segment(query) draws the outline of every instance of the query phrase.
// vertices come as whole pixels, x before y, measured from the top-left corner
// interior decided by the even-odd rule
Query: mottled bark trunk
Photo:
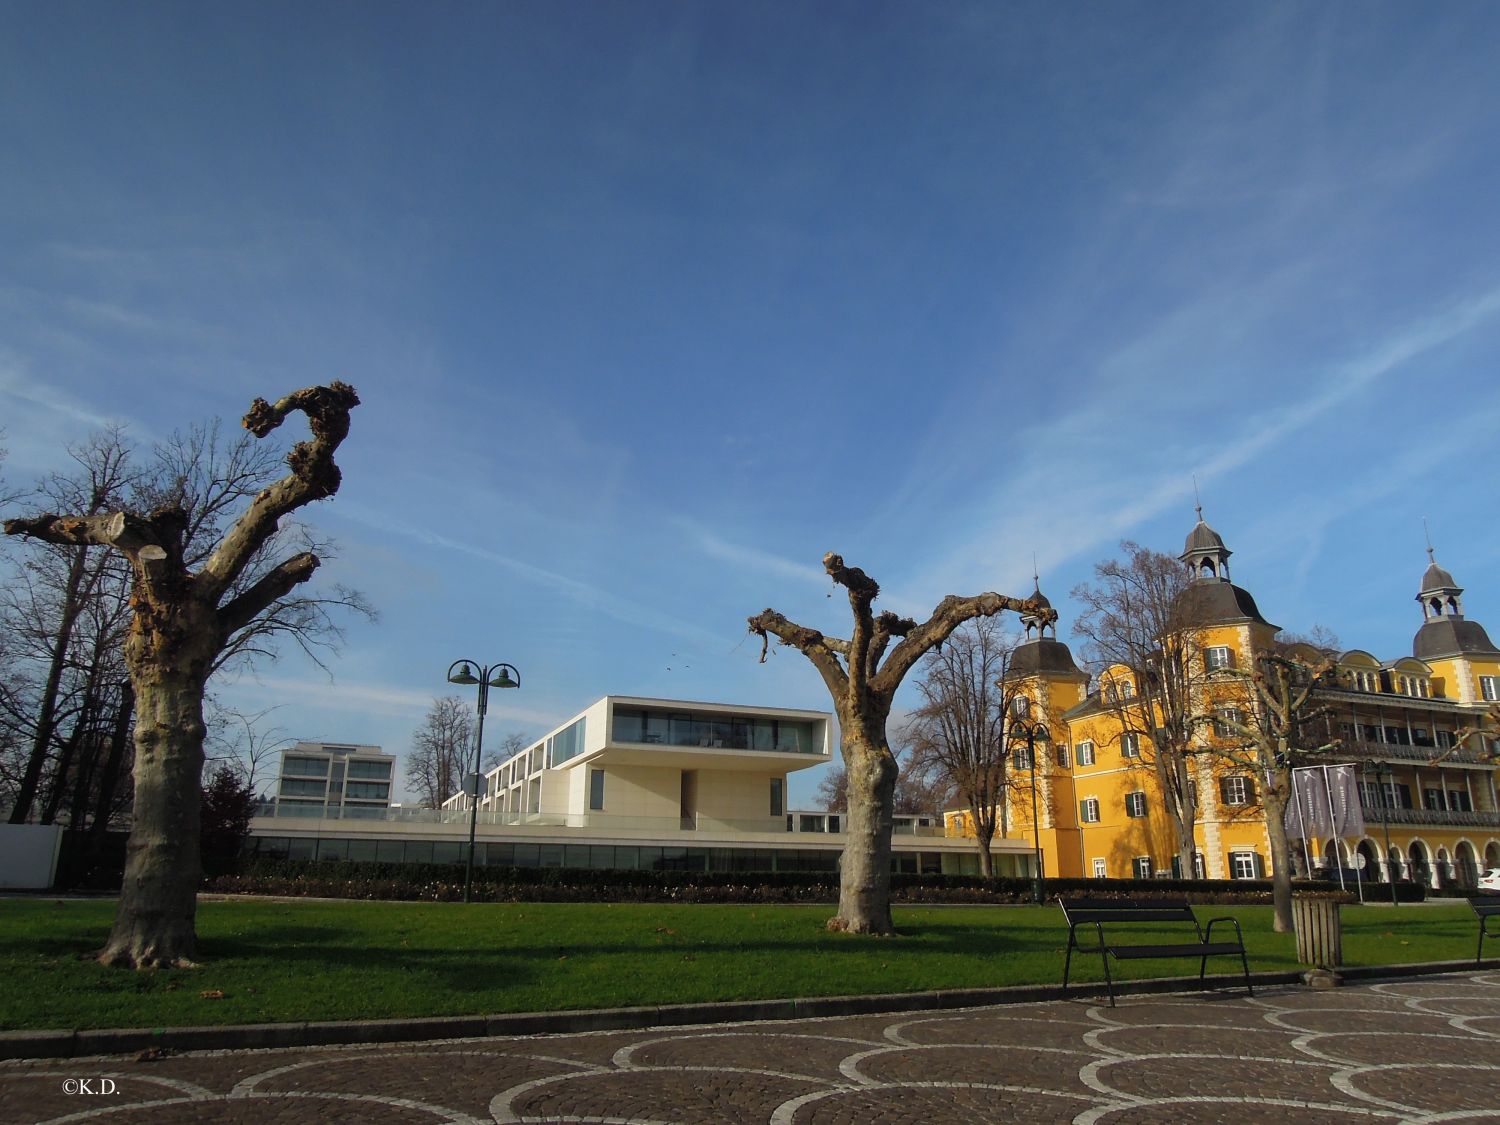
[[[841,714],[844,759],[848,784],[844,850],[840,862],[840,893],[838,914],[828,923],[830,929],[859,933],[892,934],[894,930],[889,904],[894,793],[899,770],[882,734],[874,737],[859,722]]]
[[[1284,933],[1293,932],[1292,897],[1292,854],[1285,828],[1286,791],[1280,777],[1275,783],[1266,787],[1263,800],[1272,865],[1273,895],[1273,932]]]
[[[201,873],[200,846],[200,786],[204,757],[203,678],[149,667],[135,673],[136,708],[133,826],[129,837],[120,903],[112,932],[98,959],[105,964],[144,968],[191,965],[196,954],[196,895]]]

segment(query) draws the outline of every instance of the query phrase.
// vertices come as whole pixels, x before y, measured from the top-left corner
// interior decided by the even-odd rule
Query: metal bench
[[[1479,921],[1479,934],[1476,955],[1476,965],[1481,961],[1484,941],[1487,936],[1500,937],[1500,928],[1491,933],[1490,924],[1493,919],[1500,924],[1500,897],[1479,897],[1468,900]]]
[[[1208,956],[1240,956],[1247,992],[1253,995],[1239,921],[1229,916],[1214,918],[1204,928],[1185,899],[1149,899],[1115,900],[1076,898],[1058,900],[1070,927],[1062,990],[1066,996],[1072,956],[1074,949],[1100,952],[1110,1006],[1115,1004],[1109,959],[1122,960],[1195,957],[1200,958],[1200,982],[1204,980]],[[1186,940],[1190,936],[1185,927],[1191,927],[1191,940],[1162,943],[1129,943],[1117,928],[1137,924],[1157,927],[1176,926]],[[1212,927],[1221,922],[1230,923],[1235,930],[1235,940],[1212,940]],[[1092,926],[1098,943],[1086,945],[1078,941],[1078,928]],[[1106,925],[1114,932],[1106,935]]]

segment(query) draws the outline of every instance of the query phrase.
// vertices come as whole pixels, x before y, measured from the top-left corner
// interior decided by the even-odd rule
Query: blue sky
[[[1179,4],[391,3],[105,5],[49,1],[7,5],[0,70],[0,412],[14,484],[61,464],[63,444],[118,419],[141,441],[319,380],[343,378],[361,391],[338,497],[311,514],[342,546],[319,576],[366,590],[383,620],[352,626],[332,681],[294,654],[221,691],[298,737],[374,742],[400,753],[456,657],[515,663],[524,688],[495,697],[486,735],[542,731],[606,692],[826,708],[821,681],[791,650],[760,666],[743,619],[768,605],[831,633],[848,627],[818,560],[832,548],[880,580],[890,607],[922,616],[947,592],[1029,592],[1033,553],[1068,636],[1071,588],[1125,536],[1175,553],[1193,521],[1193,483],[1267,618],[1296,630],[1320,623],[1385,659],[1410,652],[1427,516],[1440,561],[1465,585],[1468,615],[1500,630],[1500,541],[1493,495],[1500,371],[1500,8],[1486,3]]]

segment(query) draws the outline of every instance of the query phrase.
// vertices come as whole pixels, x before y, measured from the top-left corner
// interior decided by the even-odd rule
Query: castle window
[[[1224,805],[1241,807],[1251,804],[1254,798],[1254,783],[1250,778],[1243,776],[1228,776],[1221,779],[1220,784],[1221,799]]]
[[[1137,879],[1151,879],[1153,875],[1153,862],[1150,856],[1139,856],[1134,858],[1134,877]]]
[[[1205,669],[1210,672],[1229,668],[1233,666],[1233,653],[1229,646],[1209,646],[1204,651]]]
[[[1079,808],[1080,812],[1079,816],[1080,822],[1092,824],[1100,822],[1100,805],[1098,799],[1090,797],[1080,801]]]
[[[1481,697],[1486,701],[1500,701],[1500,676],[1478,676]]]
[[[1132,818],[1139,818],[1147,816],[1147,804],[1145,792],[1137,790],[1126,794],[1125,802],[1127,815]]]
[[[1140,757],[1140,742],[1138,734],[1130,732],[1120,734],[1121,756],[1128,759]]]
[[[1093,741],[1083,741],[1076,746],[1076,761],[1079,766],[1091,766],[1095,764],[1095,749]]]
[[[1096,858],[1092,860],[1093,875],[1095,879],[1103,879],[1107,877],[1107,861],[1103,858]]]

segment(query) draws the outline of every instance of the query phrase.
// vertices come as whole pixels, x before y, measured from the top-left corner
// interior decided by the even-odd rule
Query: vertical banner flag
[[[1354,766],[1346,764],[1337,766],[1298,767],[1292,771],[1292,798],[1286,809],[1284,824],[1289,839],[1354,838],[1363,836],[1365,829]]]

